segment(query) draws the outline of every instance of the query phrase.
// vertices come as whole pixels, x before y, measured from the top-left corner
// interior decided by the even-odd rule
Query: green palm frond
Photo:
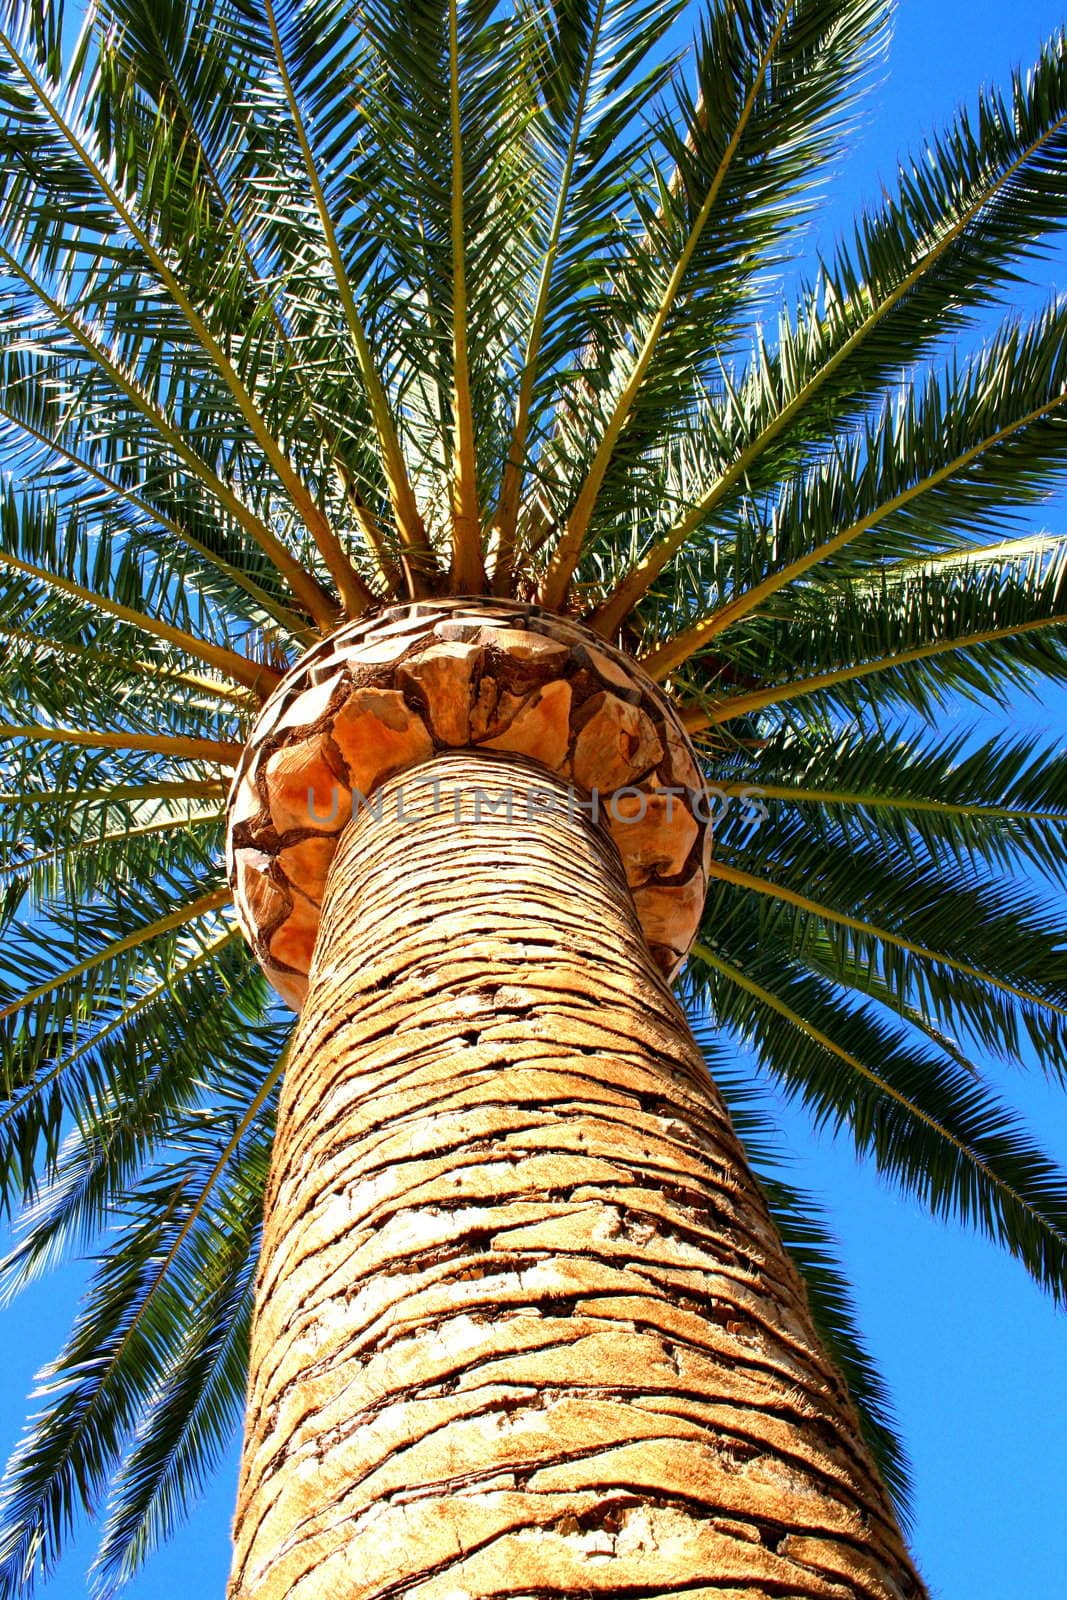
[[[241,1420],[246,1396],[248,1349],[258,1244],[257,1220],[270,1150],[270,1139],[262,1134],[242,1147],[240,1185],[227,1195],[215,1229],[201,1232],[197,1240],[202,1257],[190,1286],[199,1311],[173,1341],[168,1370],[143,1415],[109,1493],[99,1555],[94,1565],[93,1590],[102,1596],[113,1592],[138,1571],[144,1560],[184,1522],[190,1504],[218,1468],[225,1448]]]
[[[198,895],[188,881],[195,862],[195,835],[186,829],[183,860],[171,878],[159,871],[148,895],[127,884],[111,906],[101,900],[78,907],[75,915],[66,912],[67,927],[57,923],[65,908],[45,903],[51,932],[48,945],[43,949],[38,925],[10,921],[6,928],[0,980],[0,994],[8,996],[1,1013],[0,1064],[9,1094],[48,1053],[53,1040],[66,1040],[92,1017],[99,1007],[124,999],[131,976],[131,953],[143,952],[132,970],[165,971],[181,931],[201,918],[215,919],[229,900],[229,890],[219,886]]]
[[[33,1116],[44,1116],[43,1095],[57,1089],[75,1125],[59,1147],[44,1182],[21,1218],[17,1241],[0,1266],[0,1291],[8,1300],[51,1265],[88,1246],[107,1224],[111,1202],[164,1152],[178,1120],[200,1116],[204,1087],[216,1070],[202,1060],[206,1041],[222,1046],[236,1008],[254,1010],[262,992],[254,971],[228,929],[194,929],[156,968],[165,976],[152,987],[98,1006],[89,1027],[70,1031],[70,1049],[55,1054],[20,1097],[16,1115],[3,1125],[9,1143],[27,1136]]]
[[[1067,1177],[1030,1139],[1013,1113],[956,1061],[916,1044],[870,1007],[841,1000],[835,987],[789,959],[785,946],[758,945],[740,918],[727,932],[703,940],[694,948],[694,994],[705,994],[721,1024],[753,1040],[765,1064],[788,1092],[804,1101],[816,1123],[849,1137],[860,1154],[869,1155],[881,1173],[941,1217],[956,1217],[978,1228],[1023,1260],[1034,1277],[1060,1300],[1067,1290]]]
[[[891,851],[883,841],[874,849],[840,834],[836,840],[805,839],[800,825],[782,829],[772,859],[750,861],[750,852],[723,850],[723,859],[713,866],[713,905],[723,914],[735,913],[755,899],[760,925],[783,939],[786,927],[801,956],[811,927],[835,950],[880,974],[892,993],[915,1000],[923,1015],[947,1025],[969,1026],[987,1048],[1018,1055],[1020,1023],[1027,1030],[1050,1072],[1066,1070],[1067,975],[1062,923],[1019,885],[957,870],[949,883],[939,860],[917,860],[905,845]]]
[[[16,879],[20,896],[29,891],[36,906],[38,883],[46,897],[75,904],[127,882],[150,883],[155,860],[167,861],[172,848],[176,861],[190,859],[197,877],[216,845],[226,786],[200,769],[186,777],[159,780],[149,756],[138,770],[126,763],[117,771],[112,753],[87,753],[79,747],[55,747],[42,762],[39,752],[26,761],[26,746],[15,747],[21,760],[4,759],[3,770],[9,786],[0,796],[0,871],[4,884]],[[201,817],[215,833],[190,843],[179,834],[171,848],[162,837],[179,820],[199,831]],[[141,775],[146,781],[129,781]]]
[[[353,348],[379,444],[400,540],[418,559],[429,565],[432,557],[376,361],[356,299],[350,267],[344,256],[337,220],[316,158],[314,118],[348,118],[347,106],[339,106],[340,94],[349,95],[352,75],[346,68],[346,46],[351,38],[341,6],[317,6],[313,20],[288,0],[266,0],[264,7],[237,2],[234,7],[234,20],[263,36],[260,43],[261,60],[272,68],[288,120],[288,136],[295,140],[318,221],[322,243]]]
[[[167,1061],[170,1044],[194,1018],[197,1028],[205,1027],[218,994],[226,995],[231,985],[222,957],[237,946],[239,935],[232,927],[203,940],[193,934],[172,957],[154,982],[146,971],[138,975],[135,990],[109,1006],[78,1035],[74,1029],[56,1035],[34,1060],[18,1059],[8,1077],[4,1107],[0,1115],[0,1170],[5,1195],[36,1194],[42,1174],[48,1178],[58,1162],[64,1118],[77,1117],[85,1107],[94,1107],[104,1094],[132,1099],[157,1061]]]
[[[632,200],[644,229],[637,249],[623,258],[613,280],[612,310],[619,332],[601,358],[606,396],[596,408],[605,420],[597,449],[578,490],[544,580],[543,596],[550,606],[562,601],[595,513],[610,517],[613,497],[609,470],[623,449],[640,457],[662,431],[666,417],[686,415],[678,399],[720,362],[754,307],[744,294],[755,276],[773,266],[808,210],[803,197],[842,132],[842,117],[885,30],[887,8],[876,0],[752,0],[713,11],[703,27],[696,54],[696,103],[681,102],[660,130],[669,172],[658,163]],[[627,473],[618,476],[625,506]]]
[[[48,362],[29,358],[23,351],[5,351],[0,366],[0,443],[6,465],[29,500],[35,490],[68,504],[75,497],[83,515],[92,514],[120,533],[127,547],[142,553],[144,559],[164,562],[171,573],[179,565],[205,598],[214,597],[227,616],[247,610],[248,620],[280,630],[283,637],[307,644],[314,639],[306,621],[285,605],[279,575],[255,547],[243,548],[239,529],[220,506],[198,492],[200,484],[175,474],[163,456],[130,449],[119,429],[95,426],[92,414],[79,409],[73,388],[68,393],[51,381]]]
[[[916,388],[909,387],[865,431],[862,441],[848,453],[837,452],[781,495],[763,532],[757,523],[752,547],[735,553],[748,574],[768,565],[767,574],[734,594],[717,612],[654,651],[647,659],[648,670],[661,677],[786,588],[808,577],[830,582],[841,569],[842,554],[870,562],[942,548],[965,528],[973,537],[1002,503],[1007,480],[1017,503],[1047,491],[1051,475],[1067,469],[1067,302],[1060,302],[1024,329],[1010,323],[962,372],[951,370]]]
[[[191,1472],[210,1440],[191,1432],[198,1389],[192,1372],[176,1397],[175,1348],[185,1342],[200,1355],[209,1336],[198,1313],[206,1289],[206,1307],[218,1305],[218,1273],[233,1277],[244,1269],[258,1222],[271,1131],[273,1099],[285,1055],[271,1062],[267,1037],[241,1060],[229,1062],[229,1100],[200,1118],[194,1110],[172,1130],[172,1160],[152,1170],[134,1189],[113,1196],[110,1211],[126,1219],[98,1269],[67,1348],[43,1373],[39,1397],[48,1401],[19,1447],[8,1478],[2,1562],[9,1588],[40,1559],[51,1560],[70,1527],[78,1502],[97,1501],[133,1424],[141,1418],[140,1450],[134,1445],[117,1525],[113,1529],[109,1550],[116,1552],[138,1538],[137,1499],[148,1496],[141,1515],[165,1519],[166,1457],[160,1455],[156,1434],[165,1425],[186,1433]],[[244,1111],[239,1108],[242,1070],[247,1093],[259,1082]]]
[[[796,314],[782,313],[775,346],[760,338],[747,369],[730,376],[715,412],[704,421],[709,437],[709,480],[651,548],[616,592],[594,612],[604,631],[623,619],[679,550],[746,494],[771,485],[901,378],[992,299],[1011,291],[1021,259],[1035,252],[1051,231],[1063,225],[1067,144],[1067,54],[1060,34],[1052,39],[1029,75],[1014,75],[1009,96],[986,93],[973,116],[963,112],[951,129],[902,172],[898,194],[860,220],[851,248],[842,244],[809,291],[801,292]]]
[[[737,758],[738,775],[718,784],[725,796],[739,798],[755,789],[773,815],[787,803],[800,824],[829,844],[854,835],[876,848],[904,848],[916,842],[930,855],[976,868],[985,864],[1011,872],[1027,859],[1048,876],[1062,874],[1067,853],[1067,764],[1063,750],[1036,737],[998,737],[978,742],[967,731],[924,735],[902,727],[883,726],[878,740],[854,728],[817,740],[787,727],[755,753]]]
[[[999,698],[1042,677],[1060,682],[1065,668],[1061,630],[1067,618],[1067,540],[1055,540],[1015,558],[977,553],[968,559],[928,567],[882,568],[856,582],[807,589],[795,598],[794,625],[776,625],[772,606],[753,628],[746,647],[763,655],[767,683],[747,692],[716,695],[697,679],[688,686],[707,710],[690,718],[691,727],[715,726],[813,695],[817,703],[838,705],[851,712],[875,698],[885,707],[899,701],[925,715],[951,691],[974,699]],[[782,682],[774,682],[776,661],[788,662]]]
[[[496,541],[495,590],[507,593],[511,583],[528,448],[546,448],[552,433],[552,413],[575,352],[587,349],[593,342],[600,291],[589,269],[590,257],[619,239],[615,209],[625,202],[625,175],[634,170],[646,138],[639,114],[652,95],[666,83],[669,68],[652,54],[681,9],[679,0],[570,0],[547,17],[537,41],[536,67],[543,104],[533,125],[547,206],[536,241],[540,255],[529,330],[522,353],[514,418],[494,523]]]

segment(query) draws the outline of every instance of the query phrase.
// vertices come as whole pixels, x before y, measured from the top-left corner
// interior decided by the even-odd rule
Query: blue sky
[[[893,1195],[841,1145],[812,1136],[793,1109],[781,1106],[778,1117],[785,1143],[796,1156],[795,1178],[822,1195],[836,1224],[845,1263],[855,1283],[861,1323],[889,1383],[912,1457],[916,1486],[915,1552],[936,1600],[1050,1600],[1065,1593],[1063,1484],[1067,1483],[1067,1320],[1031,1285],[1021,1269],[985,1242],[924,1218],[914,1205]],[[897,157],[946,120],[981,82],[1002,81],[1011,65],[1032,59],[1040,43],[1063,19],[1060,0],[902,0],[888,74],[871,96],[868,114],[834,190],[819,241],[827,246],[853,206],[878,196],[880,180],[891,182]],[[33,1371],[58,1348],[68,1325],[81,1273],[72,1267],[31,1291],[0,1317],[0,1448],[6,1452],[21,1427]],[[188,1527],[127,1592],[131,1600],[223,1594],[236,1466],[236,1446]],[[1046,1147],[1067,1165],[1067,1096],[1045,1083],[1037,1072],[991,1067],[991,1077],[1038,1131]],[[1067,728],[1067,694],[1014,707],[1013,726]],[[49,1600],[82,1598],[90,1545],[83,1540],[45,1593]],[[1067,252],[1059,252],[1040,272],[1046,285],[1067,290]],[[1067,498],[1045,506],[1035,524],[1067,532]]]

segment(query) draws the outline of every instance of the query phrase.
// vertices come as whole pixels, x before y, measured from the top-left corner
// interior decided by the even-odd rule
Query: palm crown
[[[560,0],[547,6],[416,0],[94,0],[75,39],[57,0],[0,2],[0,415],[7,480],[1,511],[5,701],[2,1184],[22,1228],[2,1272],[9,1293],[90,1240],[103,1240],[92,1285],[9,1474],[1,1592],[52,1563],[79,1507],[107,1504],[96,1578],[103,1589],[127,1575],[180,1514],[239,1417],[263,1183],[289,1026],[231,921],[221,851],[225,782],[259,704],[299,652],[342,621],[394,598],[492,592],[583,616],[642,660],[681,706],[725,801],[759,788],[773,822],[753,829],[736,803],[719,832],[704,931],[682,980],[712,1061],[890,1483],[902,1494],[906,1472],[817,1210],[782,1180],[753,1089],[726,1054],[725,1034],[750,1036],[768,1072],[936,1213],[964,1218],[1002,1242],[1057,1297],[1067,1289],[1067,1183],[987,1088],[966,1049],[1017,1056],[1027,1039],[1051,1074],[1067,1070],[1067,958],[1062,930],[1018,875],[1057,869],[1067,807],[1067,765],[1034,741],[939,733],[945,702],[1066,675],[1067,549],[1055,538],[1006,537],[1005,520],[1067,464],[1067,304],[956,347],[1067,212],[1067,57],[1060,37],[1004,97],[989,93],[921,155],[783,309],[779,286],[888,27],[884,0],[710,0],[688,53],[672,56],[681,0]]]

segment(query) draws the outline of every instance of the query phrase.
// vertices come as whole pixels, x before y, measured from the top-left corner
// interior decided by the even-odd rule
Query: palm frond
[[[156,981],[138,973],[132,988],[78,1038],[76,1032],[57,1031],[33,1059],[17,1058],[8,1079],[8,1092],[0,1113],[0,1172],[8,1210],[17,1198],[33,1199],[55,1178],[65,1123],[108,1098],[118,1104],[134,1098],[158,1070],[156,1063],[169,1061],[173,1040],[188,1037],[186,1021],[195,1015],[202,1044],[213,1037],[222,1042],[216,1029],[209,1029],[221,995],[226,996],[235,985],[226,965],[240,936],[233,928],[201,938],[191,929]],[[45,1250],[18,1251],[20,1261],[29,1258],[35,1272],[53,1260],[54,1229],[48,1228],[44,1238]],[[144,1128],[129,1121],[126,1126],[136,1139],[143,1140]],[[200,1063],[194,1066],[194,1081],[199,1081]],[[160,1130],[149,1127],[156,1140]]]
[[[814,469],[775,511],[772,527],[745,561],[750,573],[767,560],[767,575],[738,592],[714,614],[654,651],[646,660],[647,670],[660,677],[784,589],[811,574],[831,582],[841,553],[883,560],[943,547],[962,527],[974,534],[1010,493],[1019,505],[1035,494],[1047,493],[1052,476],[1067,467],[1067,306],[1061,301],[1024,329],[1011,322],[963,371],[932,379],[918,392],[910,388],[872,424],[849,460],[839,452]]]
[[[1063,831],[1067,826],[1067,761],[1055,744],[1032,737],[977,739],[967,727],[947,737],[943,731],[925,736],[906,726],[884,725],[875,739],[864,726],[816,739],[801,731],[785,728],[756,754],[738,758],[739,777],[718,777],[716,787],[730,798],[755,793],[770,810],[786,803],[807,829],[834,846],[855,836],[879,849],[896,850],[916,841],[929,855],[976,868],[983,864],[1014,872],[1026,860],[1051,876],[1062,872],[1065,857]]]
[[[137,1418],[157,1402],[174,1375],[168,1331],[196,1322],[197,1291],[204,1288],[205,1241],[226,1242],[245,1260],[258,1217],[261,1196],[242,1172],[242,1141],[269,1145],[272,1100],[284,1063],[284,1053],[269,1066],[258,1049],[244,1058],[245,1081],[260,1083],[242,1110],[222,1102],[204,1118],[190,1117],[179,1133],[183,1157],[151,1172],[124,1199],[128,1220],[101,1264],[65,1351],[44,1372],[39,1396],[50,1402],[28,1431],[8,1468],[3,1487],[4,1532],[0,1536],[0,1595],[20,1594],[37,1571],[49,1571],[80,1507],[92,1511],[106,1483],[106,1470],[120,1458]],[[251,1169],[258,1177],[264,1164],[262,1149],[255,1152]],[[233,1061],[230,1069],[240,1078],[240,1062]]]
[[[698,105],[681,104],[684,137],[665,123],[662,136],[677,176],[673,183],[659,175],[639,204],[648,244],[645,259],[617,279],[618,298],[656,286],[660,293],[646,314],[640,305],[625,307],[631,338],[625,345],[605,424],[541,586],[545,605],[559,606],[578,561],[610,466],[626,428],[630,445],[646,441],[648,424],[632,426],[642,391],[687,382],[730,337],[740,288],[760,264],[771,261],[784,233],[795,228],[804,211],[799,199],[835,131],[843,104],[856,92],[859,72],[885,32],[886,7],[872,0],[749,0],[711,11],[697,50]],[[662,428],[662,405],[654,420]]]
[[[68,579],[27,563],[4,551],[0,551],[0,565],[48,587],[54,588],[97,612],[114,617],[175,646],[186,654],[205,662],[235,681],[266,696],[280,679],[280,674],[237,653],[211,644],[165,622],[86,589]]]
[[[894,580],[887,577],[840,586],[828,596],[818,591],[799,602],[795,640],[788,648],[799,666],[810,643],[815,665],[831,659],[827,669],[747,692],[705,699],[706,709],[686,717],[689,727],[714,726],[810,695],[853,709],[861,705],[871,679],[876,678],[880,703],[902,700],[923,714],[948,692],[1003,699],[1010,687],[1026,689],[1042,678],[1062,682],[1066,665],[1061,631],[1067,619],[1067,541],[1049,551],[1014,563],[975,561]],[[818,617],[807,637],[804,622]]]
[[[373,598],[345,557],[330,525],[276,438],[225,348],[175,272],[165,252],[158,247],[149,227],[136,215],[137,201],[131,203],[94,153],[92,131],[76,126],[74,106],[62,107],[56,95],[37,76],[15,38],[0,28],[0,47],[14,71],[17,83],[32,97],[44,121],[97,190],[179,312],[207,363],[214,367],[264,455],[318,545],[350,609],[363,610]],[[53,185],[38,169],[37,182],[43,195],[63,186],[62,179]],[[41,167],[43,150],[23,151]]]
[[[196,503],[188,483],[170,484],[160,462],[103,459],[105,450],[113,457],[115,440],[108,432],[101,437],[75,407],[66,410],[49,383],[46,366],[9,350],[0,364],[0,442],[12,480],[64,503],[75,501],[84,521],[92,515],[111,526],[122,527],[128,543],[159,556],[161,542],[172,567],[178,550],[202,558],[197,583],[206,591],[223,589],[228,610],[244,609],[246,596],[253,601],[252,616],[260,625],[281,629],[286,638],[309,645],[316,636],[307,623],[263,585],[280,588],[274,568],[248,570],[248,554],[218,508]],[[227,529],[220,541],[219,522]]]
[[[670,68],[653,54],[682,9],[678,0],[566,0],[542,19],[534,15],[541,108],[534,125],[542,146],[549,202],[530,322],[518,377],[513,427],[504,465],[494,525],[496,545],[495,592],[509,592],[529,446],[544,431],[543,411],[557,391],[559,357],[584,348],[592,334],[588,264],[594,241],[610,242],[613,236],[612,202],[622,196],[621,174],[633,170],[643,135],[642,108],[665,82]]]
[[[693,952],[706,977],[694,977],[695,990],[707,999],[720,1023],[754,1039],[765,1067],[808,1106],[816,1123],[846,1134],[898,1187],[913,1194],[937,1216],[968,1222],[1005,1246],[1058,1301],[1067,1294],[1067,1178],[1031,1141],[1012,1114],[955,1062],[911,1045],[905,1034],[877,1017],[872,1008],[848,1005],[826,984],[789,961],[781,948],[761,951],[740,931],[725,943],[729,957],[704,939]]]
[[[269,45],[263,56],[271,60],[283,94],[318,219],[330,267],[372,415],[399,535],[413,565],[425,577],[433,570],[434,558],[412,490],[387,398],[355,296],[352,279],[316,159],[313,138],[302,103],[302,88],[313,108],[324,92],[323,62],[328,59],[339,83],[348,83],[351,71],[339,70],[336,55],[350,53],[341,7],[318,5],[310,16],[290,0],[265,0],[264,6],[234,0],[234,15],[245,28],[268,35]]]
[[[593,614],[597,628],[610,633],[639,601],[673,557],[702,529],[712,528],[732,500],[770,486],[804,454],[862,411],[1014,281],[1019,260],[1035,253],[1048,233],[1062,226],[1067,135],[1067,46],[1061,32],[1052,38],[1029,75],[1015,74],[1007,97],[990,91],[901,174],[898,193],[860,220],[851,252],[843,243],[801,302],[796,319],[781,319],[776,349],[758,341],[747,371],[731,379],[708,427],[718,467],[710,483],[653,543],[621,585]]]

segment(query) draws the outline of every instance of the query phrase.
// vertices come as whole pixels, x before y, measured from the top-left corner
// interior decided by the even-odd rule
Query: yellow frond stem
[[[718,611],[643,658],[642,663],[651,676],[662,679],[723,631],[753,612],[768,598],[869,531],[878,523],[969,466],[982,455],[1063,406],[1067,398],[1065,391],[986,438],[942,467],[882,504],[878,508],[751,588],[736,596]],[[983,553],[980,547],[974,551],[975,560],[980,560]]]
[[[696,733],[807,694],[829,690],[839,685],[949,652],[973,647],[1029,632],[1067,624],[1067,613],[984,631],[955,638],[943,639],[890,656],[764,689],[727,697],[707,710],[688,706],[681,714],[687,732]]]
[[[481,546],[481,522],[477,484],[477,470],[468,347],[468,308],[465,253],[464,163],[459,75],[458,0],[448,0],[449,94],[451,145],[451,226],[453,308],[453,402],[454,434],[451,485],[453,544],[452,583],[459,593],[477,594],[484,591],[486,581]]]
[[[850,792],[785,785],[766,784],[756,777],[749,783],[728,782],[716,784],[716,790],[727,796],[740,797],[753,793],[764,799],[876,809],[894,809],[910,813],[926,813],[970,817],[980,820],[1067,823],[1067,812],[1054,812],[973,804],[962,804],[912,797],[889,796],[873,791]]]
[[[244,750],[243,744],[187,737],[59,728],[46,725],[0,725],[0,739],[27,739],[79,745],[83,746],[169,755],[177,759],[236,766]]]
[[[1036,994],[1006,982],[976,967],[862,919],[843,913],[771,881],[736,869],[716,860],[710,866],[709,873],[712,878],[775,899],[812,915],[898,948],[917,957],[951,969],[1039,1008],[1067,1017],[1067,1009]]]
[[[425,593],[427,583],[437,568],[436,558],[419,513],[387,399],[359,313],[315,161],[285,55],[273,0],[263,0],[274,56],[293,127],[296,134],[331,265],[377,433],[384,472],[401,542],[407,555],[411,580],[418,593]]]
[[[613,411],[546,573],[541,590],[542,604],[556,610],[562,605],[579,560],[603,481],[611,460],[679,294],[693,256],[719,196],[720,190],[749,122],[761,88],[793,8],[794,0],[783,5],[773,32],[762,55],[740,115],[668,283],[629,376],[614,406]]]
[[[243,685],[265,700],[281,680],[281,674],[236,652],[211,644],[160,620],[151,617],[0,550],[0,564],[53,588],[107,615],[113,616],[148,634],[170,643],[185,653],[214,667],[226,677]]]
[[[114,942],[45,983],[36,987],[0,1009],[0,1021],[8,1018],[64,985],[73,981],[117,956],[148,943],[161,935],[222,907],[230,902],[232,897],[228,886],[214,890],[127,936]]]
[[[742,483],[760,457],[797,418],[822,387],[880,323],[903,300],[1020,169],[1064,128],[1067,118],[1060,118],[988,186],[945,233],[927,250],[908,275],[875,306],[836,351],[729,466],[698,501],[648,553],[588,620],[603,635],[609,636],[647,593],[662,570],[724,501]]]

